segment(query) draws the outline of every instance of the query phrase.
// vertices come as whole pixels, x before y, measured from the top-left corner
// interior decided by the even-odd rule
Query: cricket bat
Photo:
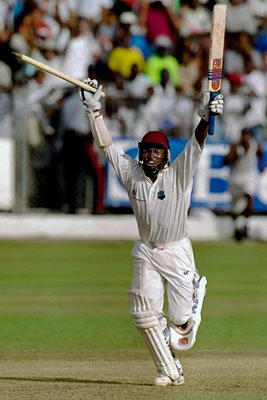
[[[21,53],[19,53],[13,52],[17,59],[23,62],[28,63],[32,65],[38,69],[51,74],[58,77],[59,78],[68,82],[91,93],[95,93],[96,89],[93,87],[68,75],[51,67],[32,58]],[[101,91],[101,96],[105,98],[105,93]]]
[[[212,25],[210,39],[209,55],[208,66],[208,89],[210,92],[210,100],[213,100],[221,89],[222,73],[223,61],[224,45],[225,29],[227,8],[226,4],[216,4],[213,8],[212,21]],[[209,124],[208,131],[209,135],[213,135],[215,131],[215,115],[210,112],[209,120]]]

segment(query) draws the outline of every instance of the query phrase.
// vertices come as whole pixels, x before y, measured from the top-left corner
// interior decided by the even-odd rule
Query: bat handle
[[[216,117],[214,113],[210,112],[209,115],[208,132],[209,135],[214,135],[215,131],[215,121]],[[216,92],[210,92],[210,101],[214,100],[218,93]]]

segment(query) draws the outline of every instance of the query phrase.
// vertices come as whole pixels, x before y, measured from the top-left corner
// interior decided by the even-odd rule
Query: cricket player
[[[207,277],[200,277],[197,271],[191,244],[187,230],[187,218],[192,188],[192,180],[202,153],[207,133],[209,113],[211,111],[216,115],[223,113],[224,100],[220,93],[213,101],[209,102],[209,92],[204,92],[199,113],[200,121],[182,153],[170,164],[170,148],[168,138],[160,131],[151,131],[145,134],[139,144],[139,160],[132,159],[114,142],[106,127],[101,112],[100,93],[102,89],[95,80],[88,79],[84,81],[97,89],[94,95],[80,89],[80,97],[86,108],[86,113],[95,141],[104,152],[107,159],[112,165],[126,190],[137,222],[140,238],[132,249],[133,265],[133,274],[131,288],[129,295],[130,311],[135,325],[141,333],[158,372],[153,384],[160,386],[184,384],[183,368],[175,353],[189,349],[193,346],[201,319],[201,310],[206,290]],[[164,302],[165,290],[168,304],[165,316]]]

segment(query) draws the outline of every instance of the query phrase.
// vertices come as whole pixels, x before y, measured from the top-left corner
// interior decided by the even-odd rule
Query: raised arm
[[[92,94],[82,89],[79,89],[79,94],[82,102],[86,107],[86,111],[85,113],[90,125],[91,131],[96,142],[99,148],[105,151],[113,143],[113,139],[108,131],[100,111],[102,106],[100,100],[101,96],[102,86],[98,86],[97,80],[90,80],[88,77],[84,82],[97,89],[95,93]]]
[[[201,147],[203,147],[208,133],[208,129],[209,113],[211,112],[215,115],[223,115],[224,101],[222,94],[217,95],[214,100],[210,101],[210,91],[203,91],[200,107],[198,114],[201,118],[201,119],[195,130],[195,136],[197,141]]]

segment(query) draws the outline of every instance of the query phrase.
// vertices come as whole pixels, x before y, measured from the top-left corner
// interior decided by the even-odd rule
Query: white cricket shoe
[[[154,381],[154,385],[159,386],[166,386],[171,385],[176,386],[184,384],[184,379],[183,370],[180,362],[178,359],[174,359],[174,361],[179,372],[179,378],[175,380],[173,380],[168,376],[164,375],[160,375],[155,378]]]
[[[154,385],[159,386],[166,386],[171,385],[172,381],[171,380],[168,376],[164,375],[161,375],[157,376],[154,380]]]
[[[154,385],[159,386],[166,386],[171,385],[176,386],[184,384],[184,378],[185,377],[181,376],[177,380],[173,381],[168,376],[164,375],[158,375],[154,380]]]
[[[171,385],[176,386],[184,384],[184,377],[182,374],[177,380],[173,381],[172,382],[171,378],[165,375],[158,375],[154,380],[154,385],[159,386],[166,386]]]
[[[170,344],[173,349],[181,351],[185,351],[191,349],[196,341],[196,337],[199,326],[201,322],[201,312],[206,291],[207,280],[205,276],[199,277],[199,279],[195,287],[194,303],[192,309],[192,316],[188,322],[188,325],[186,329],[182,330],[175,326],[170,326]]]

